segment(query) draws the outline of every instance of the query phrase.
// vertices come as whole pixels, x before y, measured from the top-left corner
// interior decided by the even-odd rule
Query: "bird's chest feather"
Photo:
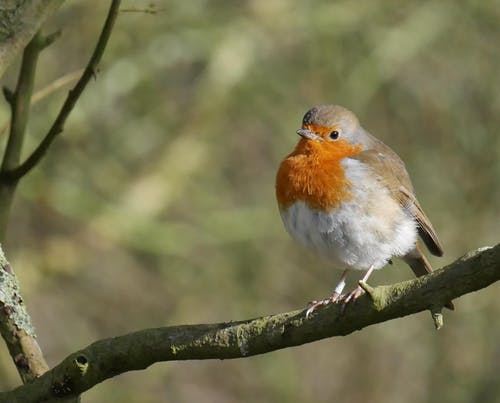
[[[312,208],[323,211],[330,211],[344,201],[349,200],[352,196],[349,191],[349,182],[345,174],[345,170],[341,163],[344,158],[353,155],[359,151],[360,147],[351,145],[345,141],[338,141],[333,148],[328,149],[327,145],[300,141],[296,148],[282,163],[278,171],[276,182],[276,194],[280,208],[290,207],[295,202],[302,201]]]
[[[277,193],[281,216],[288,232],[301,243],[338,264],[366,270],[372,265],[381,268],[391,257],[404,255],[415,245],[417,233],[414,220],[391,196],[388,190],[370,171],[369,166],[351,158],[343,158],[338,164],[332,175],[322,175],[313,169],[310,174],[290,174],[288,185],[294,195],[280,195],[280,190],[277,184]],[[295,175],[301,178],[294,182]]]

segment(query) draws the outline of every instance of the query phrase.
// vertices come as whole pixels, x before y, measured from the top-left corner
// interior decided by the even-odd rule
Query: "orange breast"
[[[358,145],[354,146],[345,140],[317,142],[301,139],[294,150],[281,164],[277,173],[276,186],[276,192],[279,208],[286,208],[298,201],[303,201],[313,209],[325,211],[329,211],[335,207],[341,202],[348,200],[352,197],[349,191],[349,183],[345,175],[344,170],[340,163],[342,159],[354,155],[362,148]]]

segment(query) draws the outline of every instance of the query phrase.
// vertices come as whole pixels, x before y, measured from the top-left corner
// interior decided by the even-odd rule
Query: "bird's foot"
[[[306,318],[309,318],[314,312],[320,308],[321,308],[333,303],[336,303],[342,299],[344,297],[341,294],[334,292],[331,296],[322,300],[317,301],[317,300],[312,301],[308,304],[310,305],[306,312]]]
[[[316,311],[321,308],[333,303],[342,303],[341,314],[345,312],[346,307],[349,302],[351,303],[365,293],[365,290],[359,284],[353,291],[346,295],[335,292],[329,297],[322,300],[314,300],[309,303],[309,307],[306,312],[306,318],[308,318]]]

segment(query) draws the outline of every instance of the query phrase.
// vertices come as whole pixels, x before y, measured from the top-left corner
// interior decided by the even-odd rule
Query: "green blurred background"
[[[500,215],[500,1],[398,1],[175,0],[169,1],[125,1],[96,80],[89,85],[62,134],[40,166],[20,185],[4,248],[20,279],[24,295],[49,364],[53,366],[71,352],[96,340],[148,327],[242,319],[305,307],[308,300],[328,296],[340,272],[296,245],[283,230],[274,198],[274,178],[279,162],[294,146],[303,113],[315,103],[337,103],[356,111],[365,128],[384,140],[404,158],[421,202],[445,245],[445,258],[431,260],[435,267],[447,264],[471,249],[498,242]],[[500,402],[500,301],[496,285],[456,301],[456,313],[446,313],[444,329],[436,333],[428,312],[368,328],[354,334],[247,359],[159,363],[144,371],[125,374],[99,385],[84,395],[83,402],[362,402]],[[89,57],[108,8],[107,0],[67,1],[45,29],[63,28],[63,36],[40,56],[37,90],[84,66]],[[25,154],[36,145],[55,116],[69,86],[64,87],[37,103],[33,108]],[[411,270],[399,262],[372,276],[371,284],[385,284],[412,278]],[[0,352],[0,387],[5,390],[20,383],[3,343]],[[14,85],[17,67],[13,65],[3,84]],[[7,103],[0,107],[0,125],[9,119]],[[152,6],[156,13],[132,12]]]

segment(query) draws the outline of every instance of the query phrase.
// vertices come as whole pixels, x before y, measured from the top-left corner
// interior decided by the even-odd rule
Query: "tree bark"
[[[60,7],[64,0],[2,0],[0,3],[0,79],[8,67],[13,61],[24,49],[46,20],[49,17]]]
[[[0,246],[0,332],[5,341],[23,382],[24,383],[29,382],[40,376],[49,369],[43,357],[42,353],[36,340],[35,332],[21,296],[17,280],[12,268],[6,258]]]

